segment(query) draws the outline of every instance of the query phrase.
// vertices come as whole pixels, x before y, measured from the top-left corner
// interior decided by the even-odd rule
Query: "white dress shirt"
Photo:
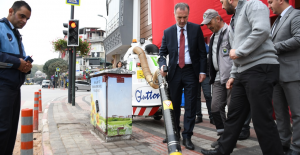
[[[185,64],[192,64],[192,62],[190,56],[188,44],[187,30],[187,26],[185,25],[183,28],[179,27],[176,23],[177,29],[177,33],[178,49],[178,57],[177,64],[179,64],[179,57],[180,45],[180,41],[181,29],[184,29],[183,34],[184,32],[185,42]],[[200,74],[206,74],[201,72],[200,72]]]
[[[177,32],[178,48],[178,59],[177,64],[179,64],[179,57],[180,45],[180,41],[181,29],[184,29],[183,34],[184,32],[185,42],[185,49],[184,47],[185,55],[185,64],[192,64],[192,62],[190,58],[189,50],[188,45],[187,31],[186,27],[187,27],[186,25],[182,28],[177,25],[176,24],[177,28]]]

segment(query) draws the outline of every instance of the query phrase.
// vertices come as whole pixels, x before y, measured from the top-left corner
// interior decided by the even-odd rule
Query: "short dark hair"
[[[31,7],[24,1],[17,1],[15,2],[14,3],[12,7],[11,7],[14,11],[15,12],[16,12],[23,6],[31,12]]]
[[[117,69],[118,68],[118,64],[121,62],[121,66],[123,66],[123,63],[121,61],[118,61],[116,65]]]
[[[285,2],[289,3],[289,0],[285,0]]]
[[[185,10],[187,8],[189,13],[189,10],[190,12],[189,5],[186,3],[177,3],[175,6],[174,11],[174,15],[176,11],[179,7],[180,9],[181,10]]]
[[[218,16],[220,19],[220,21],[223,21],[222,17],[220,15]]]

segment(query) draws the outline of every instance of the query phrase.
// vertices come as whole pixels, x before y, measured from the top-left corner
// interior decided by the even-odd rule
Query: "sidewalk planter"
[[[102,71],[91,74],[91,110],[90,119],[91,123],[94,127],[95,132],[102,138],[107,142],[120,140],[127,139],[131,139],[132,129],[132,99],[131,94],[132,90],[132,71],[127,70],[123,69],[111,69]]]

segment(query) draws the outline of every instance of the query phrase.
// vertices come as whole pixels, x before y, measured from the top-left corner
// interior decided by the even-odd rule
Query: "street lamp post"
[[[106,22],[106,27],[105,32],[106,30],[105,34],[107,38],[107,19],[102,15],[98,14],[98,16],[105,18]],[[104,69],[106,69],[106,50],[105,52],[105,56],[104,65]]]

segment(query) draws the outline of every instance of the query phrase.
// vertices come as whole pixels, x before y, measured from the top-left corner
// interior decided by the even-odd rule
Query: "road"
[[[34,92],[40,91],[38,90],[41,89],[42,93],[42,99],[43,109],[45,108],[46,104],[47,104],[52,100],[59,97],[66,96],[67,96],[68,91],[66,88],[65,90],[57,88],[56,89],[50,88],[52,89],[45,88],[41,88],[41,86],[39,85],[23,85],[21,88],[21,108],[33,108],[34,104]],[[81,95],[90,94],[90,92],[84,90],[80,90],[75,92],[76,95]]]
[[[165,145],[161,141],[165,136],[165,132],[163,119],[158,121],[152,118],[134,117],[133,120],[133,140],[137,141],[140,145],[151,146],[156,145],[164,149],[160,151],[166,152]],[[64,97],[64,99],[67,95],[68,90],[56,89],[52,89],[44,88],[42,89],[40,85],[24,85],[21,89],[22,103],[22,108],[33,108],[34,104],[34,92],[40,89],[42,90],[42,97],[43,109],[50,103],[57,103],[53,100],[58,99]],[[208,115],[207,114],[207,110],[204,103],[202,103],[202,111],[204,115],[204,122],[195,125],[194,132],[192,139],[195,145],[195,152],[199,153],[202,148],[211,149],[210,144],[218,138],[215,131],[215,126],[209,123]],[[234,149],[233,155],[262,155],[253,127],[251,122],[251,135],[249,139],[237,142],[237,148]],[[90,97],[90,92],[83,90],[79,90],[81,91],[76,91],[76,96],[82,96],[83,100],[88,102]],[[79,104],[81,100],[76,100],[78,103],[78,105],[90,106],[90,103],[83,103]],[[181,125],[183,127],[183,119],[184,109],[182,109]],[[159,141],[155,141],[155,145],[151,139],[159,139]],[[72,112],[67,110],[69,116]],[[161,150],[156,150],[157,154],[162,154],[158,152]],[[69,119],[63,117],[59,119]],[[54,116],[52,109],[51,115]],[[67,109],[62,109],[58,111],[66,110]],[[59,115],[65,116],[65,114],[61,114]],[[74,108],[77,109],[81,106]],[[89,113],[86,114],[89,116]],[[56,116],[58,110],[55,115]]]
[[[67,96],[68,91],[67,89],[63,90],[65,89],[55,88],[57,89],[50,88],[52,89],[45,88],[41,88],[41,86],[39,85],[23,85],[21,88],[21,109],[29,108],[32,109],[34,108],[34,92],[38,92],[40,88],[41,89],[42,95],[42,103],[43,111],[48,104],[48,103],[52,101],[53,99],[65,96]],[[77,95],[81,95],[90,94],[90,92],[83,90],[79,90],[74,93]],[[20,132],[20,122],[19,120],[19,125],[18,132]]]

